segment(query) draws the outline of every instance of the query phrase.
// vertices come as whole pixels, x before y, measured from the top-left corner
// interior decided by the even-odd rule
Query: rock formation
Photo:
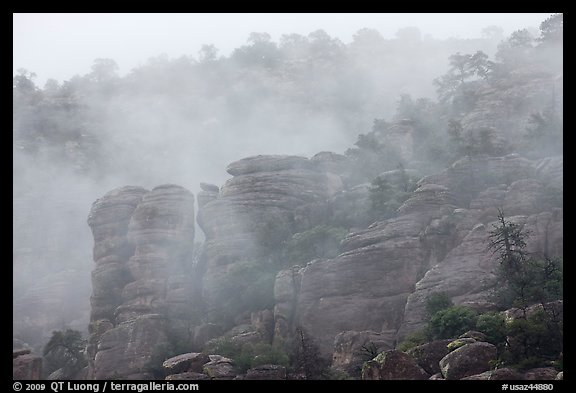
[[[254,272],[267,269],[268,256],[294,233],[326,222],[327,218],[345,217],[359,199],[368,204],[368,188],[345,189],[342,160],[325,152],[313,159],[293,156],[253,156],[228,165],[228,172],[234,176],[221,187],[203,183],[198,221],[206,236],[200,263],[192,269],[188,264],[194,235],[192,194],[177,186],[160,186],[150,192],[134,186],[113,190],[94,204],[89,220],[95,239],[90,348],[91,377],[102,378],[118,374],[130,378],[152,377],[149,365],[161,347],[169,345],[173,336],[201,350],[207,341],[223,335],[240,344],[264,342],[280,345],[288,341],[298,326],[318,345],[321,356],[332,360],[334,367],[359,377],[360,360],[357,355],[362,346],[376,344],[377,353],[391,349],[407,335],[422,328],[426,322],[425,299],[432,293],[445,292],[454,302],[483,311],[495,308],[487,299],[497,262],[487,249],[488,234],[495,223],[499,208],[530,233],[530,252],[551,256],[563,255],[563,203],[548,199],[548,187],[562,187],[562,159],[555,157],[533,161],[517,156],[463,158],[445,170],[421,179],[412,195],[401,205],[395,217],[376,221],[364,229],[352,229],[341,243],[339,256],[329,259],[315,259],[302,266],[293,266],[275,273],[274,305],[249,314],[230,308],[227,320],[217,311],[252,287],[253,276],[242,276],[245,281],[231,293],[226,290],[227,280],[246,260],[256,264]],[[484,366],[450,375],[451,363],[439,360],[450,355],[441,340],[410,352],[422,378],[441,373],[448,379],[480,375]],[[201,374],[216,379],[231,379],[237,374],[229,360],[213,358],[201,368],[173,371],[171,378],[194,378]],[[248,378],[268,373],[257,369]],[[462,348],[476,348],[464,342]]]
[[[139,187],[124,187],[111,191],[94,203],[88,221],[95,239],[94,252],[95,269],[92,276],[93,288],[89,345],[87,350],[90,363],[90,378],[101,379],[120,377],[128,379],[144,379],[153,377],[152,363],[170,343],[171,329],[180,327],[182,319],[190,318],[190,313],[182,312],[194,304],[191,282],[178,277],[186,274],[194,238],[194,201],[191,193],[179,186],[163,185],[148,191]]]
[[[256,156],[246,158],[230,164],[226,170],[234,176],[221,187],[217,198],[205,203],[198,213],[198,221],[206,236],[203,258],[207,267],[204,277],[204,297],[208,310],[216,313],[222,305],[216,300],[238,295],[223,293],[221,284],[226,278],[232,266],[240,260],[259,256],[269,248],[273,247],[290,235],[294,222],[294,209],[323,200],[343,188],[339,176],[319,170],[317,162],[303,157],[291,156]]]

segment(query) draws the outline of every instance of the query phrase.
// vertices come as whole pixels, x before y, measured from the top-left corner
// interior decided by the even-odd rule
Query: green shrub
[[[412,333],[406,336],[402,342],[397,345],[396,349],[400,351],[407,352],[408,350],[428,342],[430,338],[428,334],[427,329],[423,329]]]
[[[435,313],[453,306],[453,303],[449,296],[444,292],[437,292],[439,293],[434,293],[427,297],[426,302],[426,310],[430,316],[434,315]]]
[[[400,180],[397,182],[393,182],[379,176],[372,180],[370,189],[369,187],[371,206],[371,213],[378,219],[386,219],[395,216],[397,210],[409,197],[416,187],[416,181],[408,176],[403,169],[400,172]]]
[[[433,339],[437,339],[454,338],[476,327],[477,316],[476,312],[466,307],[460,306],[453,306],[437,312],[431,317],[429,326],[431,335]]]
[[[264,343],[246,343],[242,344],[234,341],[228,338],[217,340],[207,347],[204,352],[212,354],[217,354],[232,359],[235,365],[240,372],[245,372],[249,369],[260,365],[271,364],[280,365],[285,367],[289,367],[289,358],[285,351],[279,347]]]
[[[527,359],[534,358],[543,363],[555,360],[559,358],[563,350],[563,327],[561,323],[542,310],[531,313],[525,318],[518,318],[513,320],[507,324],[508,347],[507,348],[509,362],[521,365],[525,363]]]
[[[289,367],[289,358],[285,351],[279,347],[265,343],[257,343],[252,348],[252,352],[253,356],[252,358],[251,367],[255,367],[260,365],[271,364],[280,365],[285,367]]]
[[[487,312],[489,313],[484,313],[479,316],[476,323],[476,330],[486,334],[487,341],[495,345],[501,344],[506,341],[506,327],[505,320],[504,316],[497,312]]]
[[[82,338],[81,332],[70,329],[63,331],[53,331],[50,339],[43,349],[43,365],[45,376],[61,368],[66,378],[72,378],[83,368],[88,364],[84,352],[86,342]]]

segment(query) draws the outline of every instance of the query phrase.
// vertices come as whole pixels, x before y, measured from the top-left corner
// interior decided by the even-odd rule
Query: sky
[[[553,13],[470,13],[466,14],[406,13],[225,13],[147,13],[65,13],[15,13],[13,17],[13,76],[21,67],[37,74],[36,82],[40,87],[50,78],[62,82],[76,75],[84,75],[90,72],[90,68],[96,58],[112,58],[118,63],[120,75],[124,75],[134,68],[146,63],[149,58],[165,54],[170,58],[177,58],[183,55],[196,57],[203,44],[214,44],[221,55],[228,56],[233,49],[245,44],[250,32],[268,32],[276,43],[282,34],[296,33],[306,35],[320,28],[345,43],[351,42],[354,34],[362,28],[375,28],[386,38],[394,38],[397,31],[404,27],[417,26],[423,35],[439,39],[454,38],[479,38],[483,28],[493,25],[502,27],[505,35],[522,28],[531,27],[538,28],[539,24]]]

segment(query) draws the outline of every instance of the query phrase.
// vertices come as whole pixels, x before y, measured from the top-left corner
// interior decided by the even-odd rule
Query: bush
[[[412,333],[406,336],[404,340],[399,344],[397,345],[396,349],[400,351],[406,352],[411,349],[420,345],[424,344],[428,342],[430,338],[427,329],[423,329]]]
[[[504,316],[499,313],[495,312],[489,312],[480,315],[477,320],[476,327],[477,330],[485,334],[486,334],[487,341],[495,345],[503,344],[506,340],[506,325]]]
[[[379,176],[372,180],[370,189],[369,187],[372,214],[378,219],[386,219],[395,216],[398,208],[409,198],[411,194],[416,188],[416,179],[410,177],[402,167],[400,167],[398,179],[393,181],[383,178]]]
[[[477,316],[476,312],[466,307],[460,306],[453,306],[437,312],[431,318],[429,326],[431,335],[433,339],[443,339],[456,337],[476,327]]]
[[[71,379],[83,368],[88,364],[84,352],[85,342],[82,338],[81,332],[70,329],[63,331],[54,331],[50,339],[43,349],[43,363],[44,373],[47,375],[61,368],[65,379]]]
[[[233,360],[235,365],[239,371],[244,372],[251,368],[261,365],[269,364],[280,365],[285,367],[289,367],[289,356],[280,347],[271,345],[266,343],[259,343],[255,344],[247,343],[242,344],[227,338],[215,341],[212,345],[208,346],[204,352],[212,354],[216,354],[227,357]]]
[[[562,324],[542,310],[528,314],[526,318],[518,318],[511,321],[507,326],[508,344],[506,358],[510,363],[522,366],[526,360],[532,358],[534,363],[536,360],[542,364],[558,359],[563,350],[563,329]]]
[[[453,306],[453,303],[449,296],[444,292],[437,292],[439,293],[434,293],[429,296],[426,300],[426,310],[429,315],[433,315],[437,312],[441,311],[450,307]]]

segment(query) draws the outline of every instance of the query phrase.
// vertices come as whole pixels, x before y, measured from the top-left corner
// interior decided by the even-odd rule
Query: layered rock
[[[204,284],[204,296],[208,309],[216,312],[221,305],[216,299],[227,298],[228,294],[222,292],[220,284],[225,280],[233,264],[241,259],[252,258],[267,252],[292,233],[295,209],[304,205],[323,201],[342,188],[342,183],[339,177],[321,170],[317,161],[295,156],[255,156],[240,160],[229,165],[227,171],[234,176],[221,187],[217,199],[205,203],[198,213],[198,221],[206,236],[203,258],[206,264],[206,270]]]
[[[487,248],[489,241],[489,233],[497,223],[493,220],[485,225],[480,223],[473,227],[458,246],[451,250],[441,262],[433,266],[416,285],[415,289],[408,299],[401,328],[398,334],[399,340],[415,331],[422,329],[427,324],[426,299],[433,293],[446,293],[454,303],[470,306],[481,312],[496,308],[487,300],[493,285],[498,261]],[[528,216],[514,216],[509,219],[523,226],[523,230],[530,234],[527,241],[529,251],[537,255],[558,256],[562,255],[563,234],[561,229],[563,220],[562,210],[555,210],[551,212],[545,212]]]
[[[444,253],[441,232],[434,233],[434,245],[427,244],[424,233],[431,223],[454,209],[451,193],[444,187],[427,185],[416,190],[413,197],[402,208],[402,213],[399,217],[373,224],[367,229],[347,235],[341,246],[343,253],[333,260],[319,260],[309,263],[301,272],[301,281],[297,304],[296,318],[299,324],[317,340],[322,352],[327,355],[331,353],[336,334],[348,330],[371,330],[387,336],[386,344],[394,347],[396,332],[401,325],[406,300],[423,274],[429,267],[432,259]]]
[[[96,266],[92,276],[93,287],[91,320],[88,353],[90,364],[90,378],[101,379],[116,377],[131,379],[152,378],[151,370],[158,354],[168,343],[169,335],[182,319],[189,319],[190,314],[185,312],[193,301],[193,291],[188,280],[173,280],[171,276],[187,276],[194,236],[194,196],[182,187],[171,185],[155,187],[151,192],[139,187],[124,187],[111,191],[94,203],[88,221],[94,236],[94,258]]]
[[[276,333],[280,333],[288,326],[301,326],[317,341],[323,354],[329,357],[334,348],[334,338],[341,332],[370,330],[388,337],[387,343],[391,348],[408,334],[424,327],[428,316],[425,310],[425,299],[434,292],[446,292],[456,304],[463,304],[484,312],[493,308],[487,296],[492,285],[497,261],[487,248],[489,231],[493,229],[499,209],[503,209],[508,218],[523,225],[530,236],[528,243],[530,252],[550,256],[562,255],[562,209],[540,202],[547,191],[543,177],[544,165],[516,156],[464,158],[442,172],[422,179],[417,190],[398,210],[398,217],[374,223],[367,228],[350,233],[342,243],[340,256],[330,260],[314,260],[304,267],[280,272],[276,282]],[[548,173],[558,173],[558,160],[547,160]]]
[[[540,112],[556,98],[561,106],[562,83],[558,83],[556,74],[549,69],[526,65],[510,72],[505,79],[494,81],[479,88],[475,93],[477,98],[473,109],[462,118],[462,125],[466,131],[490,128],[495,129],[499,137],[510,141],[522,138],[526,134],[526,129],[529,125],[530,114]],[[562,116],[561,109],[558,113]]]

